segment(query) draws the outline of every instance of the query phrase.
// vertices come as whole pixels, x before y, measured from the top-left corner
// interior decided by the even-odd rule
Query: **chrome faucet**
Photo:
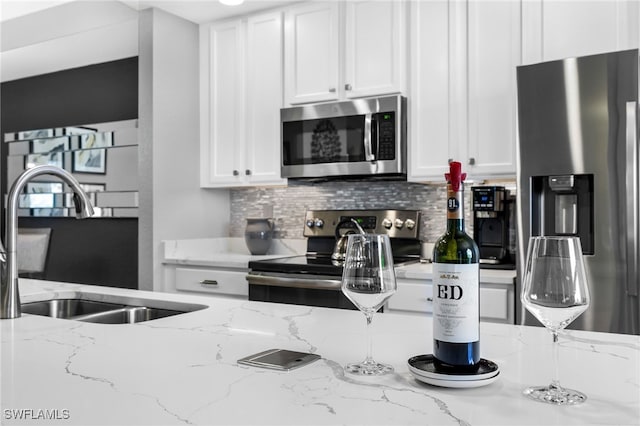
[[[5,247],[0,243],[1,278],[0,283],[0,319],[8,319],[20,317],[21,313],[18,285],[17,239],[17,230],[18,220],[17,213],[19,197],[25,186],[32,178],[42,175],[52,175],[58,177],[69,185],[74,193],[74,200],[77,218],[84,218],[91,217],[94,211],[86,193],[82,189],[76,179],[68,172],[58,167],[47,165],[41,165],[26,170],[14,182],[8,194],[6,212]]]

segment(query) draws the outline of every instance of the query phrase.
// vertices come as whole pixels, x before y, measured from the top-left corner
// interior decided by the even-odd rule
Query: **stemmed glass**
[[[348,364],[344,369],[350,373],[364,375],[380,375],[393,372],[392,366],[375,362],[372,357],[372,343],[370,333],[371,322],[375,313],[396,290],[397,288],[390,241],[387,235],[369,234],[350,234],[348,238],[345,261],[343,268],[342,285],[342,291],[351,302],[365,315],[367,324],[366,329],[368,349],[365,360],[359,363]]]
[[[583,403],[587,397],[581,392],[561,387],[558,378],[558,332],[563,329],[588,308],[590,299],[579,237],[548,236],[541,237],[532,237],[529,242],[527,260],[523,276],[523,287],[521,298],[523,305],[547,328],[551,331],[553,338],[554,377],[550,385],[527,388],[523,394],[538,401],[561,405],[569,405]]]

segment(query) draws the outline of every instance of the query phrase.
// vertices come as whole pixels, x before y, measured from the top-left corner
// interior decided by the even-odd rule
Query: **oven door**
[[[249,291],[249,300],[258,301],[291,304],[357,310],[354,304],[341,292],[341,277],[303,274],[291,274],[251,272],[247,276]]]

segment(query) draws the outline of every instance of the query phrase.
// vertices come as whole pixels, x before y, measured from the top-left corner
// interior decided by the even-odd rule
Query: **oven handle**
[[[245,277],[249,284],[271,286],[314,289],[329,290],[340,290],[342,285],[341,280],[323,279],[295,278],[250,274]]]

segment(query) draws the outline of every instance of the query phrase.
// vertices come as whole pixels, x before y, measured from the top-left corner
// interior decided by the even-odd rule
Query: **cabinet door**
[[[201,27],[201,85],[202,89],[201,112],[201,186],[215,186],[219,184],[235,184],[241,181],[240,168],[244,135],[242,118],[243,110],[243,53],[242,24],[239,20],[227,23]]]
[[[449,89],[450,79],[449,34],[450,30],[449,19],[449,4],[447,0],[436,0],[427,2],[411,2],[410,20],[412,45],[410,50],[411,94],[408,98],[409,129],[408,142],[408,180],[412,181],[435,180],[442,181],[444,174],[448,169],[448,160],[451,156],[449,149],[450,98]]]
[[[398,311],[426,313],[433,314],[433,285],[432,281],[424,281],[417,282],[414,280],[398,280],[396,293],[388,300],[387,305],[388,309],[392,311],[394,310]]]
[[[512,296],[512,291],[508,288],[496,288],[480,287],[480,314],[481,320],[514,324],[514,311],[509,301],[509,297]]]
[[[247,23],[247,67],[246,92],[247,96],[246,109],[246,137],[245,168],[242,172],[249,183],[286,183],[286,179],[281,179],[280,164],[280,109],[282,105],[282,89],[283,73],[282,69],[283,51],[283,35],[282,14],[278,12],[249,17]]]
[[[212,294],[248,297],[248,284],[246,280],[247,271],[234,271],[199,268],[185,268],[179,267],[175,269],[175,289],[179,291],[186,291]]]
[[[461,161],[469,163],[468,171],[471,177],[493,177],[501,175],[515,176],[517,135],[516,118],[517,114],[516,95],[516,67],[520,65],[521,51],[520,1],[468,1],[467,6],[467,62],[468,75],[467,80],[468,103],[466,125],[467,154]]]
[[[412,47],[411,51],[412,93],[410,98],[409,181],[441,181],[451,159],[462,162],[471,177],[516,176],[516,101],[515,68],[520,62],[520,3],[497,1],[468,2],[437,0],[428,2],[414,2],[411,6]]]
[[[523,60],[526,64],[572,57],[596,54],[639,47],[640,7],[637,1],[611,0],[537,0],[523,2],[524,50]]]
[[[398,311],[406,313],[415,313],[432,315],[433,311],[433,284],[431,280],[398,279],[397,286],[397,290],[393,297],[388,300],[387,305],[387,312]],[[487,321],[514,324],[514,319],[513,288],[489,283],[481,283],[480,288],[480,321]]]
[[[345,62],[345,75],[344,84],[345,96],[351,98],[403,92],[405,83],[406,62],[406,19],[405,12],[407,4],[403,1],[351,0],[346,3]]]
[[[312,2],[293,7],[286,12],[285,39],[285,102],[289,104],[334,100],[338,99],[339,69],[339,4],[335,2]]]

